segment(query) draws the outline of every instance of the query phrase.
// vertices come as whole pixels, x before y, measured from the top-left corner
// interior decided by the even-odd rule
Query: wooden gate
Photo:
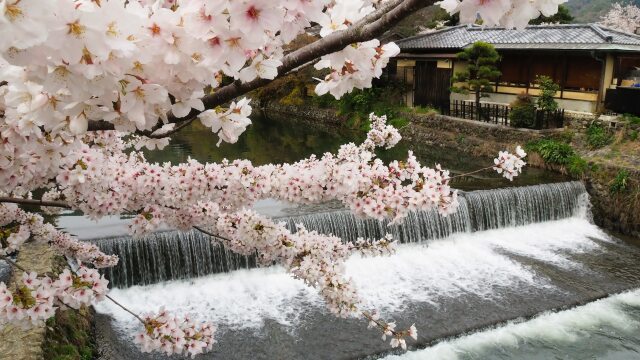
[[[414,96],[414,105],[419,106],[429,106],[441,109],[449,110],[450,96],[450,90],[452,73],[451,69],[437,68],[437,61],[417,61],[415,69]]]

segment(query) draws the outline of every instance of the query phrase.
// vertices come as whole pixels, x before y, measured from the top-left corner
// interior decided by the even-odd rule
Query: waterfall
[[[293,231],[297,224],[302,224],[308,229],[317,231],[324,234],[331,234],[339,237],[345,241],[354,241],[359,238],[372,239],[379,239],[389,233],[393,235],[395,239],[403,243],[413,243],[433,239],[444,238],[454,233],[471,231],[468,209],[465,199],[461,198],[458,210],[449,216],[445,217],[440,216],[436,210],[413,212],[409,213],[402,223],[397,225],[390,225],[388,220],[380,221],[373,219],[366,219],[360,218],[345,210],[289,217],[280,219],[286,222],[288,228]]]
[[[441,217],[435,210],[410,213],[402,224],[389,226],[387,221],[359,218],[344,210],[276,219],[285,222],[293,232],[296,224],[302,224],[308,229],[337,236],[346,241],[355,241],[358,237],[377,239],[389,233],[402,243],[422,242],[446,237],[455,233],[479,231],[561,219],[581,215],[588,203],[585,187],[579,181],[502,189],[467,192],[461,194],[459,209],[448,217]],[[169,231],[151,234],[141,239],[133,239],[127,236],[100,239],[94,241],[105,253],[118,255],[120,259],[118,266],[104,270],[113,287],[124,287],[150,284],[173,279],[183,279],[253,267],[257,264],[254,258],[235,254],[216,243],[211,242],[209,237],[195,230],[188,232]]]
[[[191,278],[211,274],[255,267],[256,263],[254,258],[233,253],[217,243],[210,241],[210,237],[194,230],[188,232],[170,231],[154,233],[139,239],[134,239],[128,236],[124,236],[100,239],[95,242],[104,253],[119,255],[119,265],[103,270],[113,287],[128,287],[136,285],[145,285],[170,280]]]
[[[484,190],[469,192],[464,194],[469,210],[471,226],[474,232],[513,226],[518,226],[561,219],[580,215],[585,212],[588,205],[588,195],[581,181],[561,183],[499,189],[493,190]]]

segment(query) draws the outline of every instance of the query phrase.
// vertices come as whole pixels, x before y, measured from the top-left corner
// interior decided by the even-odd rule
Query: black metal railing
[[[446,115],[459,118],[509,126],[512,126],[509,115],[512,109],[509,105],[491,104],[483,103],[478,107],[475,102],[467,101],[453,100],[448,107],[441,107],[440,109],[443,115]],[[535,114],[535,122],[531,128],[540,129],[560,128],[564,127],[565,111],[561,109],[554,111],[544,111],[536,109]]]

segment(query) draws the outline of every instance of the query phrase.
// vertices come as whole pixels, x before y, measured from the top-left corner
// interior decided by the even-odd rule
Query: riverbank
[[[617,149],[593,151],[587,150],[584,139],[591,119],[579,118],[569,120],[566,129],[542,130],[517,129],[504,126],[448,117],[437,114],[404,113],[401,115],[409,120],[408,124],[400,129],[403,138],[418,148],[420,144],[445,148],[454,148],[472,156],[494,157],[500,151],[514,149],[516,145],[523,145],[546,139],[559,139],[570,137],[569,142],[576,147],[588,166],[584,172],[575,178],[583,181],[592,199],[594,219],[595,223],[607,229],[640,238],[640,186],[637,182],[640,177],[640,166],[633,166],[634,161],[622,161],[629,157],[629,149]],[[329,131],[340,132],[349,131],[344,127],[348,117],[339,115],[334,109],[321,109],[313,106],[284,105],[272,102],[265,105],[264,111],[268,115],[294,117],[300,121]],[[529,159],[530,165],[566,174],[570,173],[565,166],[547,163],[539,156],[533,154]],[[611,191],[617,178],[619,181],[620,174],[627,174],[624,188],[619,191]],[[631,154],[632,159],[637,154]]]

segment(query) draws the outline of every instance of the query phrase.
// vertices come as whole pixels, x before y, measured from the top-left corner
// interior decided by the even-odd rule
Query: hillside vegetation
[[[606,0],[570,0],[566,5],[570,10],[571,14],[575,17],[574,23],[584,23],[597,22],[611,7],[615,2],[626,3],[631,3],[640,6],[640,0],[622,0],[618,1]]]

